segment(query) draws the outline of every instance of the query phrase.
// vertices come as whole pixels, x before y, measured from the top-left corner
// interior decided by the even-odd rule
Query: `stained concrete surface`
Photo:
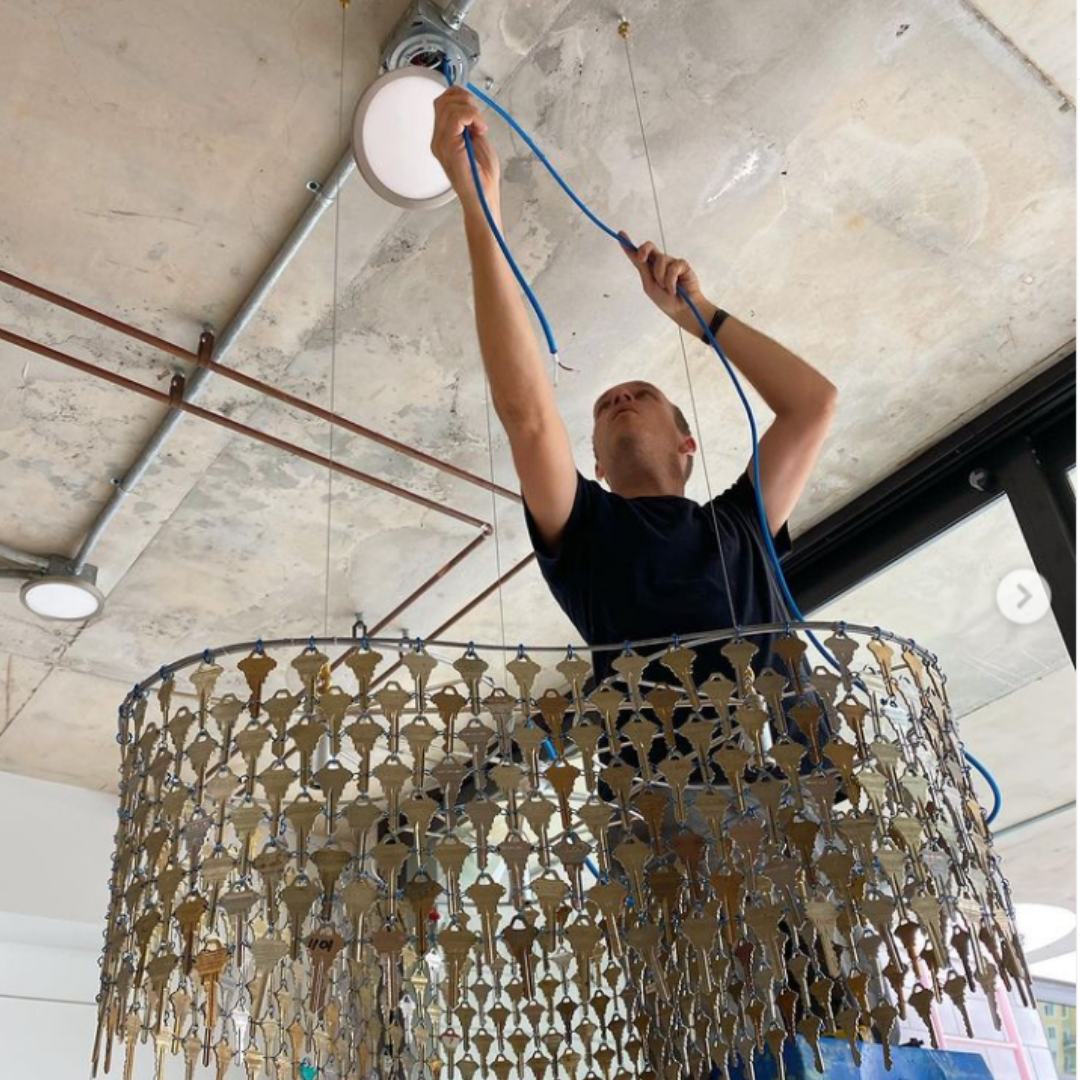
[[[628,3],[633,58],[668,246],[693,262],[714,299],[818,365],[842,390],[836,424],[791,523],[795,536],[1049,364],[1075,337],[1072,5],[941,0],[925,4],[763,2],[755,5]],[[305,181],[326,175],[343,150],[338,109],[342,9],[332,0],[303,0],[291,6],[190,0],[153,13],[127,0],[84,5],[23,0],[0,9],[0,60],[5,77],[0,174],[0,265],[192,348],[204,321],[223,327],[309,198]],[[374,622],[476,534],[468,527],[372,490],[187,418],[93,554],[110,601],[103,617],[85,627],[46,626],[24,611],[10,582],[0,590],[1,768],[98,788],[114,783],[114,706],[127,685],[171,659],[219,642],[348,628],[357,610]],[[484,476],[490,468],[485,406],[458,207],[408,216],[382,203],[354,177],[227,361],[327,405],[385,432]],[[716,357],[689,339],[685,367],[677,334],[647,302],[621,252],[580,217],[523,147],[496,123],[509,239],[545,304],[573,373],[557,389],[581,469],[589,472],[590,403],[607,384],[632,375],[652,379],[687,406],[691,376],[705,460],[690,494],[723,489],[747,463],[746,421]],[[611,12],[584,2],[481,3],[472,17],[484,43],[480,76],[535,135],[597,212],[638,239],[660,238],[623,47]],[[162,413],[161,407],[4,345],[0,347],[0,540],[37,552],[71,553]],[[978,589],[943,592],[943,562],[912,566],[914,588],[869,587],[867,620],[910,634],[955,663],[950,688],[961,711],[983,710],[1062,667],[1052,625],[1021,634],[994,622],[992,567],[1014,568],[1015,536],[984,527],[977,537]],[[500,525],[500,534],[395,623],[424,635],[528,552],[519,508],[410,460],[338,432],[335,457]],[[0,323],[164,389],[178,362],[6,289],[0,291]],[[565,642],[576,637],[532,567],[447,633],[462,640]],[[326,426],[215,379],[202,403],[326,453]],[[354,4],[345,18],[347,108],[374,74],[379,44],[400,13],[399,3]],[[1011,763],[1028,807],[1037,813],[1039,758],[1025,765],[1013,725],[979,726],[986,755]],[[491,459],[497,481],[514,486],[507,446],[496,425]],[[331,314],[335,249],[339,264],[336,326]],[[1063,689],[1043,707],[1074,710]],[[747,389],[763,431],[769,410]],[[971,659],[991,642],[993,669]]]

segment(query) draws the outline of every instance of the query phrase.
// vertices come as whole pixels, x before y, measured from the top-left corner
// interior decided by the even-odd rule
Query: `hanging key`
[[[203,950],[195,957],[194,966],[202,982],[205,1001],[203,1011],[205,1026],[205,1034],[203,1046],[203,1066],[209,1065],[210,1051],[212,1034],[217,1018],[217,1003],[218,982],[228,960],[228,951],[219,940],[211,938],[207,941]]]

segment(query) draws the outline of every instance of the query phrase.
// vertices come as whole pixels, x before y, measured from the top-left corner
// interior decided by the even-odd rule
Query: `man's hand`
[[[717,309],[703,295],[697,275],[685,260],[668,255],[661,251],[652,242],[645,242],[634,251],[624,246],[623,250],[639,272],[645,293],[660,310],[688,332],[700,336],[702,331],[690,308],[677,293],[680,286],[708,322]],[[626,233],[619,234],[627,239]]]
[[[435,126],[431,146],[432,153],[442,166],[465,210],[479,210],[479,202],[464,140],[464,131],[468,128],[471,134],[474,151],[485,196],[493,212],[498,216],[499,200],[499,162],[495,151],[485,136],[488,128],[481,116],[474,97],[463,87],[451,87],[435,100]]]

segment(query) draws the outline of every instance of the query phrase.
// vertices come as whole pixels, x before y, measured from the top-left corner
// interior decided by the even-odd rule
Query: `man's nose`
[[[620,403],[633,400],[633,396],[629,388],[623,388],[616,391],[612,399],[612,404],[616,405]]]

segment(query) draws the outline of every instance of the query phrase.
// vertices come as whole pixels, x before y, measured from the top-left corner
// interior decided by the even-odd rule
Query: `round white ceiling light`
[[[92,581],[74,574],[51,574],[26,581],[20,591],[20,600],[31,612],[43,618],[67,621],[80,621],[88,619],[100,612],[104,605],[104,596]]]
[[[353,147],[359,169],[369,185],[387,201],[405,208],[433,208],[453,200],[454,192],[444,170],[431,152],[430,146],[434,128],[434,102],[448,87],[442,76],[426,68],[410,66],[386,73],[374,82],[363,95],[356,110],[353,127]]]
[[[1058,942],[1074,933],[1077,925],[1077,915],[1072,911],[1062,906],[1022,902],[1015,905],[1017,925],[1025,954],[1030,955]]]
[[[466,83],[479,57],[479,36],[463,22],[473,0],[452,0],[444,7],[431,0],[412,0],[382,47],[381,75],[364,93],[354,115],[352,137],[353,152],[362,175],[373,190],[392,204],[409,209],[437,208],[455,198],[447,176],[429,148],[434,129],[434,102],[449,85],[441,70],[447,67],[455,85]]]

